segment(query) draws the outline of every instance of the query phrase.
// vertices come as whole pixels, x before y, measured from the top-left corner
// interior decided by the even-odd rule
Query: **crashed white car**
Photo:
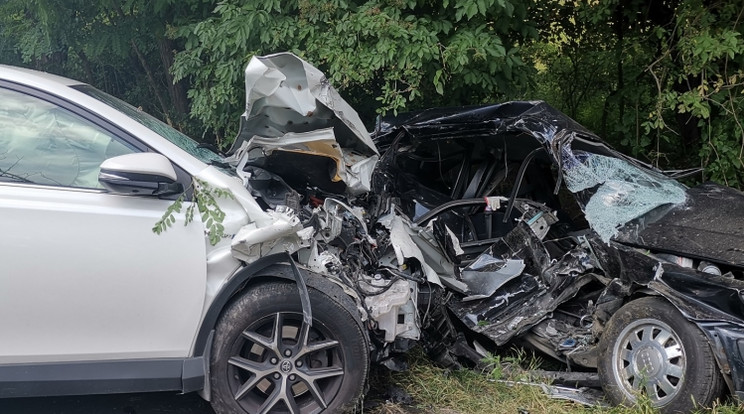
[[[319,240],[334,239],[342,228],[333,227],[347,210],[343,203],[327,200],[318,210],[325,225],[320,231],[305,227],[290,208],[264,209],[245,188],[245,181],[222,157],[139,110],[80,82],[34,71],[4,66],[0,68],[0,288],[0,397],[83,394],[169,390],[202,392],[220,413],[299,412],[337,411],[361,395],[369,364],[369,343],[360,306],[341,283],[308,271],[325,267],[330,260],[315,247]],[[264,94],[291,82],[301,111],[322,113],[304,79],[274,79],[276,83],[264,82],[253,93]],[[338,175],[362,192],[368,183],[374,159],[350,153],[340,162],[351,164]],[[296,144],[334,150],[332,130],[325,130],[306,141],[301,133],[294,137]],[[189,208],[199,187],[217,203],[208,209],[214,216]],[[165,218],[169,228],[156,234],[152,229],[175,202],[184,206]],[[360,155],[376,152],[365,131],[361,130]],[[254,149],[246,146],[246,160]],[[313,93],[332,94],[327,88]],[[304,261],[296,263],[298,250]]]
[[[363,392],[370,363],[401,369],[399,356],[419,343],[441,366],[476,366],[489,351],[516,344],[539,351],[567,367],[554,377],[575,384],[602,386],[611,402],[633,401],[641,391],[663,412],[684,412],[712,402],[725,391],[744,396],[744,228],[727,224],[744,222],[744,193],[709,183],[688,189],[672,177],[617,152],[570,119],[542,102],[515,102],[477,107],[433,109],[382,120],[370,136],[356,113],[329,84],[322,73],[292,54],[278,54],[252,59],[246,70],[247,100],[240,131],[227,157],[202,146],[140,111],[89,86],[47,74],[7,67],[0,69],[0,287],[3,339],[0,343],[0,397],[171,390],[200,392],[219,413],[340,412],[355,405]]]

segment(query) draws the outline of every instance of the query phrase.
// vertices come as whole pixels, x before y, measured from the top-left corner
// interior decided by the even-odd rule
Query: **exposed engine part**
[[[424,314],[424,334],[422,338],[422,343],[430,358],[443,367],[454,369],[459,369],[464,366],[480,366],[486,354],[482,347],[475,343],[471,346],[464,334],[454,325],[444,304],[448,299],[442,297],[443,289],[429,284],[422,291],[419,296],[419,311]]]
[[[558,220],[554,212],[552,212],[543,205],[534,205],[537,204],[533,202],[521,201],[519,210],[523,212],[522,220],[526,222],[526,223],[540,240],[544,239],[550,229],[550,226],[558,222]]]
[[[337,254],[326,251],[318,252],[318,243],[314,239],[311,245],[308,249],[299,250],[298,255],[301,263],[305,264],[308,269],[316,273],[336,275],[342,268],[342,264]]]
[[[281,205],[287,206],[296,213],[299,212],[302,196],[288,185],[280,176],[258,167],[252,166],[245,166],[241,174],[246,182],[246,187],[257,200],[264,203],[264,207],[273,209]]]
[[[660,253],[655,255],[659,257],[659,258],[686,268],[693,268],[693,260],[689,258],[683,257],[667,254]]]
[[[696,267],[693,259],[674,255],[661,253],[657,253],[656,256],[664,260],[678,265],[685,268],[695,268],[699,271],[710,274],[721,276],[723,273],[720,268],[716,265],[707,261],[700,261]]]
[[[365,300],[371,318],[377,322],[379,329],[385,331],[384,340],[392,343],[396,337],[418,340],[420,336],[417,320],[418,315],[414,301],[417,297],[418,284],[412,281],[397,280],[384,287],[386,289],[377,295],[367,296]],[[376,277],[372,283],[384,283],[381,277]]]
[[[591,326],[579,319],[554,311],[553,317],[540,322],[521,338],[532,347],[560,361],[585,367],[596,367],[596,353],[594,349],[594,337],[591,331]]]
[[[698,266],[697,269],[702,272],[710,274],[718,275],[722,275],[722,273],[721,269],[717,266],[711,263],[705,261],[701,261]]]

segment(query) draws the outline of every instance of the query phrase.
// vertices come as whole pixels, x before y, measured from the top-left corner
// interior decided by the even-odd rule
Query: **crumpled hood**
[[[239,159],[247,156],[246,164],[268,169],[277,173],[295,187],[316,186],[327,193],[357,195],[370,190],[370,179],[379,153],[357,113],[338,93],[330,84],[323,73],[292,53],[280,53],[275,55],[253,57],[245,70],[246,88],[246,110],[241,119],[240,131],[229,153]],[[328,171],[324,177],[316,177],[315,182],[308,182],[306,171]]]

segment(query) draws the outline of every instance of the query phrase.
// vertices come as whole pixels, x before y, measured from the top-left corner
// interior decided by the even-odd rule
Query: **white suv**
[[[218,413],[249,412],[300,412],[339,411],[360,397],[369,365],[369,339],[354,302],[338,285],[296,266],[290,255],[311,238],[289,211],[262,209],[222,157],[139,110],[80,82],[34,71],[0,65],[0,315],[0,397],[9,397],[175,390],[184,392],[201,391]],[[195,188],[207,196],[204,208],[193,208]],[[152,229],[165,216],[162,232]]]

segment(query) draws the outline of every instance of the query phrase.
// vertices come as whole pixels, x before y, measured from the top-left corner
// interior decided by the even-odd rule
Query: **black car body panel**
[[[713,183],[705,183],[687,190],[688,202],[665,215],[655,222],[647,223],[641,228],[622,233],[617,240],[641,247],[731,266],[742,269],[744,265],[744,200],[740,191]]]

